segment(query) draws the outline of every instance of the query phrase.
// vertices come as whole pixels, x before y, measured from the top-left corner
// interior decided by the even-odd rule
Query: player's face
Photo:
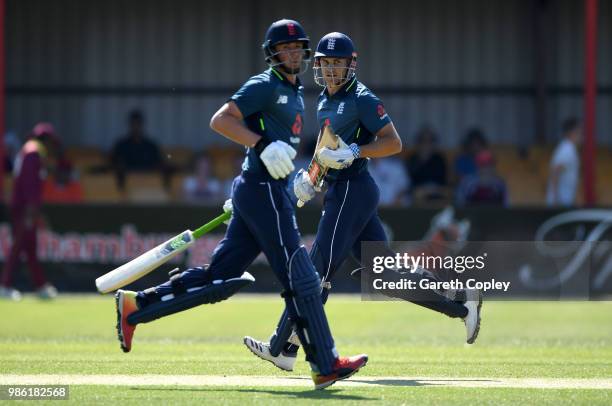
[[[282,64],[290,71],[296,71],[296,72],[300,70],[304,54],[303,46],[303,42],[291,42],[287,43],[283,43],[276,46],[277,57]]]
[[[320,60],[320,64],[324,80],[327,86],[332,88],[338,86],[342,84],[346,76],[349,62],[346,58],[331,58],[321,57]]]

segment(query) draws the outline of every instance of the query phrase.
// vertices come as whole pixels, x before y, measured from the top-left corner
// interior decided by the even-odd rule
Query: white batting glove
[[[230,198],[226,200],[223,205],[223,210],[226,214],[228,212],[233,213],[233,208],[232,199]],[[229,225],[229,224],[231,220],[231,216],[228,220],[224,221],[224,224]]]
[[[310,200],[314,197],[316,192],[314,187],[308,174],[304,169],[300,169],[296,175],[294,179],[293,186],[294,192],[297,198],[303,203],[305,203]]]
[[[296,155],[295,149],[283,141],[277,140],[266,146],[260,154],[260,158],[266,167],[271,176],[275,179],[282,179],[288,176],[295,168],[292,162]]]
[[[347,145],[341,139],[339,149],[334,150],[324,147],[317,152],[317,158],[322,165],[334,169],[343,169],[348,167],[352,164],[354,160],[360,157],[360,148],[354,143]]]
[[[223,210],[226,214],[228,212],[233,212],[233,208],[232,199],[230,198],[226,200],[223,205]]]

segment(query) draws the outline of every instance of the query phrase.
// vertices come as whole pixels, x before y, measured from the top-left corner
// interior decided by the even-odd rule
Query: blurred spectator
[[[454,169],[455,180],[458,184],[463,177],[476,174],[478,170],[475,159],[480,152],[488,148],[488,142],[482,131],[477,128],[475,128],[468,131],[462,142],[462,152],[455,158]]]
[[[214,204],[219,203],[225,199],[221,183],[212,175],[211,168],[211,162],[207,154],[203,153],[197,156],[194,161],[191,175],[185,178],[183,184],[183,195],[186,201],[199,202],[210,204]]]
[[[410,186],[410,179],[407,174],[404,166],[401,160],[395,156],[381,159],[372,159],[369,164],[370,172],[373,178],[376,182],[380,190],[380,197],[379,204],[382,206],[405,206],[410,203],[410,199],[408,193]]]
[[[478,169],[476,174],[465,176],[458,186],[457,193],[457,203],[460,206],[473,205],[493,205],[506,206],[508,202],[508,197],[506,183],[497,173],[495,167],[495,160],[492,153],[488,150],[484,150],[477,154],[475,162]]]
[[[416,150],[409,158],[407,162],[407,169],[412,185],[412,193],[414,198],[419,201],[426,200],[424,201],[439,199],[445,197],[447,193],[445,187],[447,183],[447,165],[444,156],[437,150],[437,136],[430,128],[425,127],[417,134],[415,146]]]
[[[148,172],[159,171],[163,178],[164,185],[168,191],[170,184],[170,170],[166,165],[159,146],[144,133],[144,117],[141,111],[134,109],[129,115],[128,125],[129,123],[128,133],[119,139],[112,148],[111,157],[111,162],[117,178],[117,182],[119,189],[123,191],[125,188],[125,177],[128,172]]]
[[[580,162],[578,148],[582,142],[582,129],[578,120],[573,117],[564,121],[562,128],[563,135],[553,154],[550,164],[550,169],[547,193],[547,205],[552,206],[556,205],[563,206],[574,206],[579,178]]]
[[[51,176],[45,180],[43,188],[43,201],[50,203],[81,203],[83,200],[83,190],[72,164],[68,158],[61,152]]]
[[[19,300],[22,295],[12,286],[13,280],[13,275],[21,261],[21,254],[25,255],[32,280],[39,296],[46,299],[56,297],[57,291],[47,280],[42,267],[38,260],[37,243],[37,232],[38,226],[42,219],[40,212],[42,197],[43,182],[47,169],[52,163],[58,148],[58,140],[53,126],[48,123],[39,123],[34,128],[29,139],[21,149],[15,163],[14,174],[15,178],[10,205],[11,229],[13,242],[0,279],[0,297]]]

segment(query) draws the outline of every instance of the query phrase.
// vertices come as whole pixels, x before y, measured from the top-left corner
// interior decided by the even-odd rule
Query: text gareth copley
[[[492,290],[502,290],[506,293],[510,287],[511,282],[496,281],[494,278],[489,281],[478,281],[475,279],[468,279],[464,282],[459,280],[443,281],[420,280],[418,284],[413,280],[403,279],[396,281],[386,281],[380,279],[374,279],[372,283],[375,290],[403,290],[426,289],[438,290],[459,289],[478,289],[484,292]]]

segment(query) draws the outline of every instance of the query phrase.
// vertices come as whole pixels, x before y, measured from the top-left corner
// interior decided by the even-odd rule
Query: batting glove
[[[288,176],[295,168],[292,162],[296,155],[295,149],[283,141],[278,140],[268,144],[260,153],[260,158],[263,163],[270,174],[275,179],[282,179]]]
[[[358,145],[354,143],[347,146],[345,144],[336,150],[332,150],[326,147],[323,148],[317,153],[317,157],[320,163],[325,166],[334,169],[343,169],[348,167],[352,164],[354,160],[360,157],[360,149]]]
[[[296,175],[294,179],[293,186],[294,192],[297,198],[303,203],[305,203],[310,200],[314,197],[316,192],[314,187],[308,174],[304,169],[300,169]]]
[[[233,213],[233,208],[232,199],[230,198],[226,200],[223,205],[223,210],[226,214],[228,212]],[[231,216],[228,220],[224,221],[224,224],[229,225],[229,224],[231,220]]]

